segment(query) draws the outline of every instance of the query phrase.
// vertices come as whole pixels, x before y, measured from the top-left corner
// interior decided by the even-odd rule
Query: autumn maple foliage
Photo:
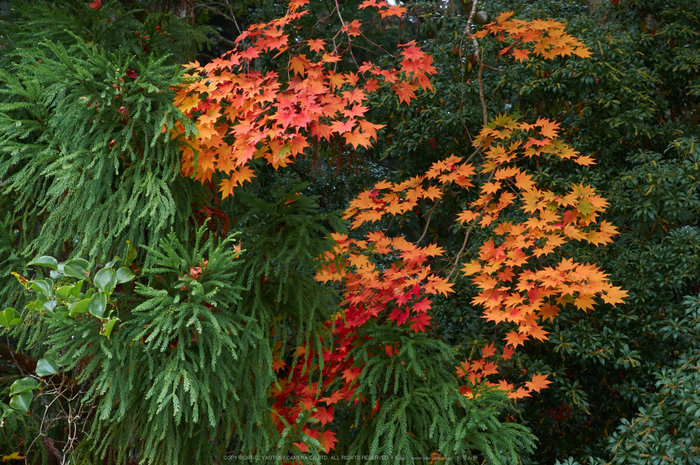
[[[595,266],[564,259],[552,264],[563,244],[576,240],[598,245],[610,243],[617,230],[599,217],[608,203],[589,186],[576,185],[557,193],[540,186],[524,166],[530,161],[588,166],[595,162],[560,140],[558,123],[541,118],[531,123],[501,114],[482,129],[469,156],[450,154],[423,174],[399,183],[384,181],[354,198],[344,215],[354,229],[406,214],[418,206],[439,202],[448,186],[453,190],[476,190],[478,196],[452,215],[461,228],[466,245],[474,228],[489,229],[492,237],[481,245],[478,256],[463,260],[462,250],[453,258],[435,244],[422,247],[401,237],[392,237],[379,230],[371,230],[362,240],[335,233],[335,248],[326,253],[316,279],[344,283],[343,302],[328,325],[333,336],[332,350],[315,353],[307,345],[296,348],[294,366],[287,366],[281,357],[275,366],[284,373],[273,392],[273,415],[281,431],[296,422],[304,412],[311,412],[309,422],[300,426],[304,434],[317,440],[327,452],[335,447],[336,437],[329,427],[337,402],[368,402],[355,393],[364,366],[349,355],[351,349],[367,342],[357,331],[370,321],[388,321],[412,333],[424,332],[431,324],[430,308],[435,294],[450,295],[457,268],[480,290],[472,302],[484,309],[483,318],[509,328],[501,334],[506,344],[491,343],[482,348],[480,359],[466,360],[456,370],[464,383],[456,388],[469,397],[477,394],[476,386],[486,384],[504,389],[511,398],[521,398],[548,386],[547,376],[534,372],[523,386],[515,386],[499,376],[499,361],[510,359],[515,349],[529,340],[547,340],[543,322],[554,319],[562,306],[571,304],[584,311],[592,310],[597,298],[610,304],[620,303],[627,293],[609,283],[607,275]],[[337,72],[337,63],[346,58],[332,42],[314,38],[291,42],[289,32],[306,12],[304,0],[292,0],[285,16],[267,23],[253,25],[237,39],[237,48],[204,66],[189,64],[191,82],[179,88],[175,104],[194,120],[199,135],[183,142],[182,173],[203,182],[211,182],[214,174],[224,175],[218,190],[224,198],[255,175],[250,161],[261,158],[276,169],[292,163],[295,157],[306,154],[312,145],[341,139],[347,146],[369,148],[382,127],[366,119],[368,95],[388,85],[402,103],[410,103],[418,91],[431,89],[432,59],[413,42],[401,45],[396,68],[382,69],[370,63],[358,64],[355,72]],[[505,13],[471,37],[478,39],[492,33],[505,45],[500,54],[522,62],[535,54],[545,59],[575,55],[584,58],[591,54],[586,46],[566,33],[562,24],[552,21],[519,21]],[[366,0],[359,8],[374,8],[380,17],[401,16],[406,9],[380,0]],[[259,72],[254,63],[263,55],[288,57],[286,70]],[[363,31],[359,21],[343,22],[338,34],[346,34],[349,43]],[[384,348],[389,358],[401,350],[401,346],[388,344]],[[443,272],[435,271],[432,266],[449,262]],[[296,443],[302,453],[308,450],[306,443]],[[183,127],[175,127],[175,138],[185,131]]]
[[[408,102],[414,97],[417,89],[432,89],[428,76],[436,72],[432,65],[432,58],[421,51],[414,42],[400,45],[402,58],[397,68],[385,70],[368,63],[359,66],[357,72],[335,72],[336,65],[341,59],[340,51],[333,45],[321,39],[310,39],[300,44],[291,44],[285,29],[307,13],[302,8],[309,0],[292,0],[287,15],[267,23],[253,25],[236,39],[238,47],[203,67],[191,62],[192,76],[207,76],[179,89],[176,103],[183,112],[195,118],[199,137],[189,140],[182,157],[182,172],[203,182],[210,181],[215,171],[229,176],[220,183],[220,192],[223,198],[232,194],[233,188],[255,177],[249,164],[252,159],[263,158],[275,168],[284,167],[311,145],[310,141],[330,141],[334,137],[342,137],[345,142],[354,147],[369,147],[381,126],[365,119],[367,97],[382,84],[390,85],[401,101]],[[286,80],[274,71],[265,73],[255,70],[254,60],[264,54],[289,56]],[[403,14],[405,8],[367,0],[359,8],[375,8],[382,18]],[[348,24],[344,24],[339,32],[350,38],[361,34],[359,21],[355,20]],[[180,125],[174,134],[185,130]]]

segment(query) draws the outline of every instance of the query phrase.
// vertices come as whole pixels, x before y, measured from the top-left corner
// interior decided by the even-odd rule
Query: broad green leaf
[[[93,295],[89,302],[89,313],[99,318],[103,318],[103,316],[107,306],[107,294],[104,292],[100,292],[94,295]]]
[[[115,324],[119,319],[115,317],[113,317],[104,323],[101,332],[101,334],[105,336],[109,339],[111,335],[111,333]]]
[[[45,280],[35,280],[30,282],[29,288],[41,293],[48,298],[52,297],[53,287],[53,281],[49,279]]]
[[[37,376],[42,377],[56,374],[61,370],[55,360],[55,355],[51,354],[46,354],[44,358],[38,360],[36,368],[36,372]]]
[[[47,302],[48,298],[43,294],[38,294],[36,299],[30,302],[27,306],[27,307],[35,310],[40,311],[45,303]]]
[[[60,306],[58,306],[54,309],[54,313],[59,314],[57,315],[62,315],[64,316],[68,314],[68,307],[64,305]]]
[[[74,287],[73,285],[66,285],[68,286],[63,286],[59,287],[56,291],[56,296],[64,300],[67,300],[70,295],[72,295]]]
[[[122,267],[117,270],[116,275],[116,284],[120,284],[128,282],[135,278],[134,274],[128,267]]]
[[[33,396],[32,391],[25,391],[12,397],[9,404],[13,409],[21,411],[27,413],[29,409]]]
[[[72,277],[81,279],[86,277],[86,271],[88,271],[90,266],[89,262],[83,259],[72,259],[67,261],[64,265],[64,274],[69,277]]]
[[[42,256],[30,262],[27,266],[31,266],[35,265],[47,267],[53,270],[57,270],[58,266],[58,261],[54,257],[48,256]]]
[[[17,380],[11,385],[10,391],[10,395],[12,396],[26,391],[30,391],[39,387],[39,381],[34,378],[30,377],[25,377],[25,378]]]
[[[83,313],[88,312],[91,298],[87,298],[77,302],[70,306],[69,311],[69,316],[74,316],[79,313]]]
[[[13,325],[22,323],[22,319],[18,316],[13,308],[10,307],[4,310],[0,315],[0,326],[9,327]]]
[[[50,278],[57,281],[65,277],[63,273],[63,265],[59,264],[59,270],[55,271],[51,269],[49,274]]]
[[[114,280],[116,284],[116,275],[114,270],[110,268],[103,268],[95,275],[94,282],[100,291],[112,292],[110,288],[113,288],[112,281]]]

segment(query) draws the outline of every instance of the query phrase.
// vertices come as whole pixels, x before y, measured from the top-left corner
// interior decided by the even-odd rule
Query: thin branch
[[[422,234],[418,240],[416,242],[417,245],[421,242],[426,235],[432,216],[433,213],[435,209],[440,202],[441,201],[437,201],[430,210],[428,216],[425,227]]]
[[[486,68],[495,71],[505,73],[506,71],[506,70],[494,67],[484,64],[483,63],[484,68]]]
[[[477,40],[471,33],[471,28],[476,11],[477,10],[478,0],[473,0],[471,9],[465,29],[464,36],[471,40],[474,48],[474,57],[478,64],[478,84],[480,101],[482,109],[483,124],[486,125],[488,122],[487,108],[485,102],[483,80],[483,70],[485,66],[479,52],[479,45]]]
[[[466,247],[470,234],[477,222],[483,215],[487,205],[484,205],[479,214],[479,216],[472,221],[466,234],[462,245],[455,259],[454,263],[450,272],[447,277],[447,281],[449,281],[455,272],[459,263],[460,258]],[[490,182],[493,178],[495,173],[492,171],[488,178],[485,182]]]
[[[216,15],[222,16],[224,18],[230,21],[234,24],[239,36],[242,32],[232,8],[231,2],[225,1],[212,5],[195,5],[195,9],[207,10],[212,12]],[[225,3],[231,15],[225,13],[222,8]]]
[[[237,21],[230,1],[226,1],[226,3],[229,8],[229,9],[231,16],[229,19],[231,19],[235,25],[236,28],[239,34],[239,35],[243,33],[242,32]]]
[[[213,35],[215,40],[220,44],[221,44],[227,47],[232,50],[236,48],[236,42],[228,39],[224,37],[219,33],[215,31],[214,31]]]
[[[471,232],[478,218],[471,223],[471,224],[466,234],[461,248],[458,253],[452,268],[448,276],[447,277],[447,281],[449,281],[453,275],[457,268],[461,255],[465,249]],[[483,209],[482,212],[483,214]]]

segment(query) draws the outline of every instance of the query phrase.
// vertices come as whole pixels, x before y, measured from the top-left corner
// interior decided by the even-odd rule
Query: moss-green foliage
[[[63,442],[67,433],[46,430],[42,417],[42,401],[55,402],[51,414],[60,419],[68,407],[86,412],[77,423],[84,434],[78,434],[73,459],[88,463],[130,463],[134,458],[149,463],[213,463],[227,453],[279,456],[287,453],[300,438],[295,435],[280,436],[272,421],[269,391],[278,378],[272,369],[273,351],[310,343],[320,353],[325,344],[327,314],[336,301],[332,291],[313,280],[316,255],[327,246],[329,215],[320,213],[314,199],[280,190],[268,196],[269,202],[242,193],[236,202],[240,213],[235,224],[241,233],[219,241],[207,226],[199,228],[198,240],[188,246],[172,231],[142,260],[152,264],[145,267],[137,285],[119,285],[109,302],[119,320],[109,339],[100,333],[100,326],[88,314],[75,317],[46,309],[40,312],[28,307],[23,313],[24,324],[12,328],[20,351],[40,357],[49,349],[62,355],[57,361],[72,384],[81,386],[81,392],[68,400],[49,392],[34,401],[31,415],[18,425],[14,411],[9,418],[13,432],[23,425],[26,438],[42,437],[41,432]],[[39,443],[8,441],[3,445],[39,458],[48,453]],[[56,287],[66,284],[59,280]]]
[[[244,232],[243,246],[250,258],[243,270],[241,282],[248,290],[245,296],[244,306],[249,315],[265,327],[270,328],[284,347],[304,345],[310,340],[319,354],[325,330],[324,324],[337,301],[329,291],[314,279],[318,253],[331,245],[327,237],[331,224],[339,225],[335,216],[319,212],[316,198],[303,195],[299,192],[305,185],[299,185],[287,191],[277,187],[267,201],[242,190],[236,193],[234,212],[238,213],[234,224]],[[288,338],[286,328],[291,324],[294,329],[293,338]]]

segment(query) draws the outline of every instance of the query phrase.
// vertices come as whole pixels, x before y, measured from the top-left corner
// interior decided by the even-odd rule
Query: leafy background
[[[416,40],[434,59],[440,71],[432,80],[434,88],[405,106],[389,95],[378,93],[370,104],[372,122],[387,125],[373,149],[353,151],[321,146],[314,163],[308,158],[278,172],[260,164],[256,181],[227,201],[218,201],[215,188],[177,176],[178,148],[160,129],[182,119],[173,106],[170,87],[180,79],[179,64],[195,58],[205,62],[229,49],[241,29],[285,13],[283,2],[108,2],[97,12],[78,2],[16,4],[14,11],[3,0],[0,67],[0,261],[3,307],[23,308],[29,298],[9,272],[24,272],[33,257],[49,253],[62,261],[81,255],[99,269],[116,255],[127,256],[126,239],[138,247],[139,285],[120,285],[111,299],[122,320],[112,348],[106,348],[93,319],[79,320],[84,352],[60,354],[72,383],[47,388],[34,404],[43,407],[53,395],[58,399],[47,422],[41,407],[20,415],[3,405],[0,450],[26,455],[31,463],[58,463],[69,449],[86,463],[100,461],[101,453],[114,462],[198,460],[198,464],[217,459],[198,445],[212,443],[216,452],[283,451],[300,437],[280,438],[270,422],[263,387],[273,382],[272,353],[312,336],[320,345],[328,312],[336,293],[313,282],[314,258],[328,247],[327,233],[340,228],[338,214],[356,194],[382,179],[401,180],[420,173],[449,153],[467,154],[482,124],[473,51],[462,36],[471,2],[410,2],[407,18],[378,24],[366,36],[391,52],[395,43]],[[531,343],[500,369],[511,382],[522,378],[522,369],[550,374],[551,387],[506,409],[499,398],[484,402],[500,420],[526,426],[538,440],[533,452],[522,446],[519,461],[535,464],[618,463],[700,463],[698,354],[700,331],[698,136],[700,81],[700,6],[693,0],[552,1],[536,0],[480,3],[489,18],[511,9],[519,19],[556,18],[594,51],[592,58],[517,61],[497,55],[497,40],[482,39],[482,54],[489,65],[483,76],[488,114],[518,113],[527,118],[549,117],[561,123],[567,142],[596,159],[597,166],[572,170],[562,165],[532,166],[540,183],[554,190],[578,182],[590,183],[610,202],[607,218],[621,230],[614,244],[601,249],[569,244],[563,256],[599,264],[629,295],[624,306],[599,305],[589,314],[567,307],[549,327],[550,341]],[[458,277],[452,298],[436,301],[431,312],[437,324],[429,339],[445,342],[461,361],[493,338],[494,329],[469,302],[477,291],[468,280]],[[3,330],[0,385],[5,391],[50,349],[65,348],[76,328],[58,318]],[[433,216],[426,236],[456,255],[462,240],[452,229],[448,214],[470,198],[448,192]],[[428,216],[427,208],[386,227],[415,241],[421,236]],[[205,258],[195,244],[202,234],[209,263],[222,263],[198,283],[205,294],[180,288],[194,283],[185,276]],[[203,349],[191,341],[192,311],[211,322],[211,348]],[[240,265],[229,265],[230,249],[219,248],[233,232],[244,251]],[[168,392],[183,369],[194,374],[189,394]],[[231,317],[241,330],[235,349],[219,319]],[[358,56],[377,61],[387,58],[358,39]],[[357,414],[351,405],[336,411],[337,423],[352,424]],[[332,12],[333,2],[312,2],[312,19]],[[487,231],[470,241],[463,258],[475,257]],[[360,427],[345,429],[346,439],[373,432],[367,419]],[[127,382],[120,370],[133,365],[148,367]],[[342,2],[343,17],[353,19],[359,2]],[[159,327],[168,338],[142,335],[144,324]],[[173,320],[161,321],[156,308],[178,308]],[[333,15],[319,32],[331,34],[338,21]],[[209,297],[207,286],[232,288]],[[233,315],[216,314],[215,308],[237,308]],[[230,366],[215,360],[223,356],[240,360]],[[126,399],[114,408],[101,397]],[[65,414],[81,402],[80,416]],[[508,461],[476,454],[475,460]],[[219,355],[200,359],[200,349]],[[210,404],[222,410],[203,414]],[[235,424],[232,436],[219,434]],[[241,372],[227,375],[222,366]],[[143,338],[136,351],[129,344]]]

